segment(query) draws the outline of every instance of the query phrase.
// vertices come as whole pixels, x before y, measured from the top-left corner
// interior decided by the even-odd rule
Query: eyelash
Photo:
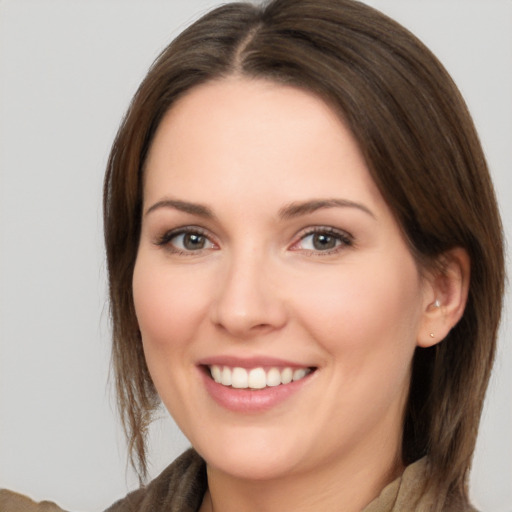
[[[338,252],[344,248],[352,246],[354,242],[353,236],[345,232],[329,227],[317,226],[319,227],[309,228],[302,233],[299,239],[291,245],[290,250],[295,251],[304,251],[307,255],[320,256],[334,254]],[[209,244],[216,245],[210,238],[206,231],[198,227],[190,226],[167,231],[156,240],[154,245],[165,247],[171,252],[178,255],[191,256],[200,254],[205,250],[213,249],[210,247],[206,248],[202,247],[196,250],[188,249],[183,250],[170,243],[173,239],[180,236],[195,235],[204,239]],[[296,247],[309,237],[316,235],[323,235],[335,241],[336,245],[332,248],[324,250],[318,249],[301,249]]]

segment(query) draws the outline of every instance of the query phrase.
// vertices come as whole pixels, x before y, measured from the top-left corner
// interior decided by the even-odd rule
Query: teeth
[[[297,381],[303,378],[312,371],[308,368],[304,368],[294,369],[287,367],[280,369],[274,367],[267,370],[261,367],[254,368],[250,370],[244,368],[238,367],[233,368],[225,366],[212,365],[209,368],[214,381],[225,386],[231,386],[238,389],[262,389],[266,387],[274,387],[283,384],[287,384],[293,381]]]
[[[266,376],[266,385],[272,387],[277,386],[281,384],[281,375],[280,371],[276,368],[271,368],[268,372]]]
[[[290,368],[285,368],[281,373],[281,383],[283,384],[287,384],[291,382],[293,378],[293,370]]]
[[[232,383],[232,376],[230,368],[224,367],[222,371],[221,378],[221,383],[226,386],[230,386]]]
[[[222,382],[222,371],[219,366],[212,366],[210,369],[212,376],[215,381],[219,383]]]
[[[261,389],[266,387],[266,374],[263,368],[256,368],[250,370],[248,376],[248,387],[255,389]]]
[[[306,370],[304,369],[298,369],[293,372],[293,381],[296,381],[301,379],[305,377],[306,373]]]
[[[248,372],[243,368],[235,367],[232,372],[232,380],[231,385],[235,388],[239,388],[243,389],[248,387],[249,378],[248,377]]]

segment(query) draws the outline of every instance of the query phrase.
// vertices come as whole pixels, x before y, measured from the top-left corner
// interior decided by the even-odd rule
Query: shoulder
[[[407,512],[411,511],[420,512],[430,512],[439,509],[439,496],[434,492],[428,490],[427,483],[427,475],[428,459],[425,457],[406,467],[402,475],[384,488],[379,497],[369,504],[362,512]],[[446,500],[442,510],[445,512],[478,512],[466,500],[453,498]]]
[[[162,510],[169,512],[196,512],[202,501],[206,487],[206,465],[199,455],[191,448],[179,457],[156,478],[146,486],[131,493],[108,508],[106,512],[155,512]],[[36,502],[21,494],[4,489],[0,489],[0,512],[67,512],[54,503],[49,501]]]
[[[207,487],[206,472],[206,466],[203,460],[193,449],[189,449],[179,457],[156,478],[147,485],[131,493],[108,508],[105,512],[155,512],[159,510],[164,510],[170,512],[196,512],[200,505]]]
[[[37,503],[25,496],[5,489],[0,489],[0,511],[3,512],[66,512],[53,502],[45,501]]]

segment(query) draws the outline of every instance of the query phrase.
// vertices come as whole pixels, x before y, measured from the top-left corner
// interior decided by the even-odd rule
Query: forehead
[[[368,171],[366,163],[352,134],[335,111],[316,95],[305,90],[268,81],[233,77],[208,83],[194,88],[176,102],[164,117],[155,135],[145,167],[145,195],[158,192],[164,183],[176,192],[185,186],[190,194],[204,193],[206,185],[213,192],[223,185],[233,194],[253,194],[264,183],[268,185],[266,193],[272,196],[286,188],[289,194],[327,196],[348,193],[365,195],[373,201],[382,201],[380,195]]]

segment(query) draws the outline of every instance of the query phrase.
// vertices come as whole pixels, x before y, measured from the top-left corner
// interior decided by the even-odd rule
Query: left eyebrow
[[[194,215],[211,219],[215,217],[212,211],[208,206],[196,203],[185,201],[170,199],[164,199],[157,202],[147,209],[144,215],[147,215],[154,211],[158,209],[165,208],[173,209]]]
[[[321,209],[340,207],[345,208],[356,208],[371,216],[372,218],[376,219],[376,218],[373,212],[363,204],[344,199],[317,199],[301,202],[293,202],[280,209],[279,213],[279,217],[283,219],[288,219],[311,213]]]

